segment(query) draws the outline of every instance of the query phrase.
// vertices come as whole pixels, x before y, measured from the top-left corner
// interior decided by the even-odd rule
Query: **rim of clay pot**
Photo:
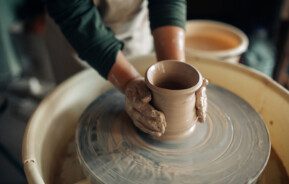
[[[200,49],[190,48],[192,47],[187,47],[186,50],[193,52],[194,52],[195,55],[202,56],[206,55],[206,57],[211,58],[217,57],[221,59],[224,59],[240,55],[246,51],[248,47],[249,42],[248,38],[245,33],[238,28],[229,24],[221,22],[210,20],[192,20],[187,22],[186,27],[187,32],[186,33],[186,37],[193,35],[188,32],[188,31],[191,27],[195,26],[197,27],[198,26],[203,27],[201,26],[214,27],[231,33],[235,36],[240,40],[240,44],[230,49],[220,50],[212,50],[208,51]]]
[[[186,94],[194,92],[201,87],[203,78],[200,72],[194,67],[193,66],[182,61],[176,60],[162,60],[164,61],[159,61],[148,68],[145,74],[145,82],[150,89],[158,93],[165,94],[170,94],[174,93],[175,95],[179,95]],[[152,79],[148,77],[148,71],[149,73],[151,69],[152,70],[158,65],[160,65],[164,63],[170,63],[183,65],[188,68],[192,69],[193,72],[196,72],[198,78],[196,83],[190,87],[183,89],[169,89],[156,86],[151,80]]]

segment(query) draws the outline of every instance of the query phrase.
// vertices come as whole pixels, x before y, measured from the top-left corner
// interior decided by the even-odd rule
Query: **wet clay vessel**
[[[157,63],[151,66],[146,72],[145,81],[148,87],[152,93],[152,103],[155,108],[161,111],[165,114],[167,124],[165,132],[161,137],[154,137],[161,140],[173,140],[184,137],[188,136],[194,130],[197,119],[196,111],[195,106],[196,99],[195,92],[201,87],[202,83],[202,77],[200,73],[192,66],[183,62],[178,61],[174,60],[165,60]]]

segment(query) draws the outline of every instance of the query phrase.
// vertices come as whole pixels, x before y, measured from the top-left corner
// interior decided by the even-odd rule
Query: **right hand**
[[[126,111],[131,118],[135,126],[137,127],[144,132],[154,136],[160,136],[165,133],[166,122],[165,117],[163,113],[157,110],[149,103],[152,99],[150,90],[147,87],[143,79],[144,78],[138,78],[129,82],[127,86],[126,85],[125,94],[126,97],[125,102],[125,107]]]
[[[195,103],[196,108],[196,112],[199,122],[205,122],[207,114],[207,102],[206,87],[208,84],[209,83],[207,79],[203,79],[201,87],[196,91],[196,105]]]

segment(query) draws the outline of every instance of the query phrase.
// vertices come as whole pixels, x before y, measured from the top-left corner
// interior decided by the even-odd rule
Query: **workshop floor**
[[[0,170],[0,183],[7,184],[13,183],[18,184],[27,183],[24,172],[22,167],[21,154],[22,144],[22,140],[27,122],[32,113],[38,104],[35,100],[27,98],[21,98],[16,96],[10,95],[0,94],[1,99],[0,122],[0,161],[1,165]]]

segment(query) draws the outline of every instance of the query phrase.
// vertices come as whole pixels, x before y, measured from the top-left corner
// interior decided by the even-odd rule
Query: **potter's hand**
[[[198,119],[200,122],[204,122],[206,119],[207,107],[207,103],[206,86],[208,85],[208,81],[207,79],[203,79],[203,81],[202,85],[196,92],[196,112]]]
[[[158,111],[148,103],[151,101],[151,94],[144,81],[143,78],[139,78],[129,82],[125,90],[125,97],[126,95],[125,103],[125,107],[126,111],[133,121],[134,125],[146,133],[150,134],[154,136],[161,136],[165,131],[166,123],[164,114],[162,112]]]
[[[133,121],[134,125],[143,131],[152,135],[156,136],[160,136],[164,133],[166,125],[165,117],[163,113],[158,111],[152,107],[149,103],[151,100],[151,94],[144,81],[140,74],[136,70],[127,60],[120,50],[117,55],[116,60],[109,73],[108,78],[111,83],[117,88],[123,92],[124,92],[126,97],[125,102],[125,108],[128,114]]]

